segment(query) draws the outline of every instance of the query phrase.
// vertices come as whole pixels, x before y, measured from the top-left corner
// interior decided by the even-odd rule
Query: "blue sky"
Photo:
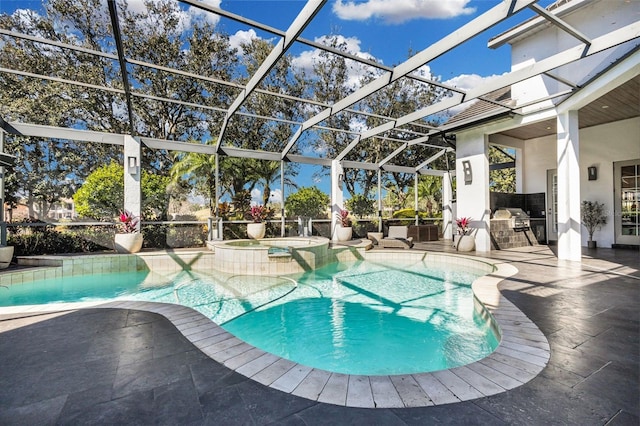
[[[501,2],[499,0],[333,0],[328,2],[302,34],[304,38],[321,41],[323,36],[340,35],[349,44],[350,53],[376,60],[390,66],[396,65],[407,59],[409,50],[417,53]],[[534,12],[524,11],[483,33],[456,49],[427,64],[424,71],[453,86],[468,89],[481,85],[485,80],[510,71],[510,51],[508,46],[504,46],[495,51],[489,51],[486,46],[489,39],[532,16]],[[205,0],[210,4],[279,29],[285,31],[304,7],[305,1],[299,0]],[[276,36],[227,19],[211,15],[182,4],[186,20],[204,16],[231,36],[232,43],[237,43],[249,37],[259,37],[278,41]],[[0,0],[0,12],[10,13],[19,8],[30,8],[41,11],[41,1]],[[299,180],[301,187],[316,184],[325,192],[329,192],[328,178],[316,183],[312,179],[313,168],[302,166]],[[298,64],[303,67],[314,55],[314,49],[296,43],[289,52],[298,58]],[[141,0],[129,0],[130,7],[141,7]],[[541,0],[540,5],[547,7],[553,0]]]

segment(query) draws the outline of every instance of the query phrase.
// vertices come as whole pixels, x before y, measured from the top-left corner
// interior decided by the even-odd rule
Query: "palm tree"
[[[191,186],[207,197],[209,200],[209,207],[211,216],[215,213],[216,202],[215,173],[216,172],[215,163],[216,155],[189,152],[191,153],[185,153],[181,152],[174,155],[175,162],[170,172],[172,180],[177,183],[185,181]],[[210,146],[216,141],[210,140],[205,143]]]
[[[427,175],[421,177],[418,182],[418,195],[419,199],[426,199],[426,210],[431,217],[434,213],[438,211],[441,204],[442,196],[441,186],[442,186],[441,178],[434,176]]]
[[[271,192],[271,184],[280,180],[281,172],[280,162],[272,161],[254,160],[251,164],[251,168],[252,172],[250,174],[251,188],[255,187],[256,184],[261,183],[263,184],[263,205],[267,205]],[[285,185],[292,187],[297,188],[295,181],[291,178],[295,177],[295,172],[290,170],[288,174],[285,172]]]

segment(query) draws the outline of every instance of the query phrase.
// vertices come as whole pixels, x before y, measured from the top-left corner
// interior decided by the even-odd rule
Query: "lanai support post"
[[[280,162],[280,173],[281,177],[280,181],[281,195],[281,237],[286,237],[285,209],[285,192],[284,175],[285,163],[282,159]]]
[[[130,212],[135,216],[140,217],[141,213],[141,144],[139,140],[129,135],[124,135],[124,209]],[[136,230],[140,231],[142,221],[138,221]]]
[[[337,236],[336,228],[340,211],[343,207],[344,202],[343,191],[343,182],[344,170],[341,164],[338,160],[332,160],[331,165],[331,237],[332,241],[338,241]]]
[[[419,225],[419,215],[418,210],[419,212],[418,188],[419,178],[419,174],[416,172],[414,175],[414,194],[415,216],[415,226]]]
[[[381,169],[378,169],[377,195],[378,213],[378,232],[383,232],[382,213],[382,197],[381,190],[382,182]]]
[[[208,222],[208,241],[221,240],[223,239],[222,222],[219,216],[220,183],[219,180],[219,154],[215,154],[214,161],[214,199],[210,201],[213,205],[213,217],[210,216]]]
[[[443,236],[444,240],[452,240],[453,236],[452,228],[453,228],[452,222],[453,218],[453,208],[452,203],[453,197],[451,181],[451,172],[445,172],[442,177],[443,206]]]
[[[581,261],[581,216],[579,154],[579,122],[577,109],[558,113],[557,120],[557,152],[558,202],[557,210],[558,218],[558,260]]]
[[[7,245],[7,225],[5,219],[5,168],[0,165],[0,245],[5,246]],[[0,153],[4,152],[4,131],[0,131]]]
[[[472,235],[475,236],[476,252],[487,252],[491,251],[490,226],[489,169],[488,152],[488,136],[482,133],[475,132],[457,133],[456,164],[457,197],[457,217],[471,217]]]

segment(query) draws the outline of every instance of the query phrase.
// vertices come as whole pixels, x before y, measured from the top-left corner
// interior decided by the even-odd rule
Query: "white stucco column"
[[[481,133],[468,132],[457,134],[456,151],[457,218],[468,217],[472,219],[471,223],[472,233],[475,237],[476,247],[476,252],[487,252],[491,251],[490,227],[489,168],[488,154],[488,136]]]
[[[579,154],[579,144],[578,111],[573,109],[572,111],[560,112],[557,117],[557,156],[558,204],[557,208],[558,220],[558,258],[562,260],[581,261],[581,217]]]
[[[446,240],[452,240],[453,234],[453,225],[452,221],[453,217],[452,202],[452,198],[451,172],[445,172],[442,179],[443,207],[443,238]]]
[[[128,135],[124,135],[124,204],[123,208],[139,218],[141,211],[141,146],[139,141]],[[140,231],[140,220],[137,226]]]
[[[338,160],[332,160],[331,167],[331,235],[333,241],[337,241],[336,226],[338,222],[339,213],[342,208],[344,203],[342,178],[344,174],[344,171],[342,166]]]

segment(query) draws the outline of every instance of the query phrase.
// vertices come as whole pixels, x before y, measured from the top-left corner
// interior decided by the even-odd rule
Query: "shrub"
[[[60,232],[50,229],[46,229],[41,231],[28,234],[23,234],[11,235],[8,240],[8,244],[14,246],[14,256],[27,256],[47,254],[76,253],[101,251],[113,248],[112,247],[103,245],[86,238],[81,234],[74,232]]]

